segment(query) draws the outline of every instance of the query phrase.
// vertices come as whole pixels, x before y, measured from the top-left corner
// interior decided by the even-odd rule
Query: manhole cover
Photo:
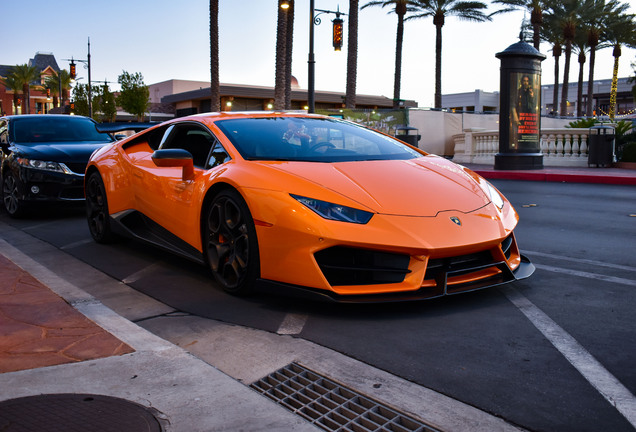
[[[163,430],[159,422],[148,408],[132,402],[117,398],[102,395],[80,394],[49,394],[12,399],[0,402],[0,431],[5,432],[59,431],[72,432],[100,431],[127,432],[159,432]]]

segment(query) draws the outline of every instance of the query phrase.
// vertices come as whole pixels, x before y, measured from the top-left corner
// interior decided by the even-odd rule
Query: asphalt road
[[[522,218],[516,232],[521,249],[538,267],[532,278],[498,288],[422,302],[375,305],[336,305],[260,295],[245,299],[228,296],[213,285],[205,268],[133,241],[104,246],[92,242],[81,209],[49,209],[36,217],[15,221],[2,214],[0,220],[50,244],[179,311],[219,321],[298,337],[324,346],[502,418],[511,423],[532,431],[632,431],[636,424],[636,312],[636,206],[636,188],[627,186],[500,181],[492,181],[511,201]]]

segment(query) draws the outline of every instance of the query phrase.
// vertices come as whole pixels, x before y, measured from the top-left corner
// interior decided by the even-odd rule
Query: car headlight
[[[326,219],[360,224],[364,224],[368,223],[374,213],[319,200],[291,194],[290,195],[295,199],[322,217]]]
[[[486,187],[485,188],[490,198],[492,203],[501,210],[503,209],[504,203],[503,197],[501,195],[489,182],[485,181],[484,183]]]
[[[57,162],[49,161],[45,161],[22,158],[18,158],[17,160],[20,165],[31,168],[42,170],[71,174],[70,170],[63,164]]]

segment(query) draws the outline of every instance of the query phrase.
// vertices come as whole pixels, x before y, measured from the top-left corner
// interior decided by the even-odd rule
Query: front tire
[[[234,190],[229,189],[219,192],[205,209],[203,225],[203,243],[207,262],[217,282],[221,284],[226,292],[237,295],[244,295],[252,292],[256,279],[260,273],[259,257],[255,226],[247,204],[239,193]]]
[[[112,243],[116,237],[111,228],[107,197],[104,184],[100,174],[94,171],[90,174],[86,183],[86,205],[87,221],[91,235],[96,242],[104,244]]]
[[[8,214],[13,218],[20,218],[25,216],[27,212],[27,206],[25,202],[19,199],[18,181],[12,172],[8,172],[3,178],[2,187],[2,195],[3,205]]]

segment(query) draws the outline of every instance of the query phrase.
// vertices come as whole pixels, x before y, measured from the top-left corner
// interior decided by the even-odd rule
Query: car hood
[[[454,211],[468,213],[487,205],[490,201],[475,178],[468,174],[462,167],[437,156],[427,156],[421,158],[406,160],[363,161],[332,163],[314,163],[292,162],[270,165],[274,168],[304,179],[347,197],[374,212],[384,214],[408,216],[434,216],[443,211]]]
[[[32,159],[59,162],[86,163],[94,151],[111,142],[83,142],[59,143],[45,143],[23,144],[15,145],[16,152],[25,157]]]

